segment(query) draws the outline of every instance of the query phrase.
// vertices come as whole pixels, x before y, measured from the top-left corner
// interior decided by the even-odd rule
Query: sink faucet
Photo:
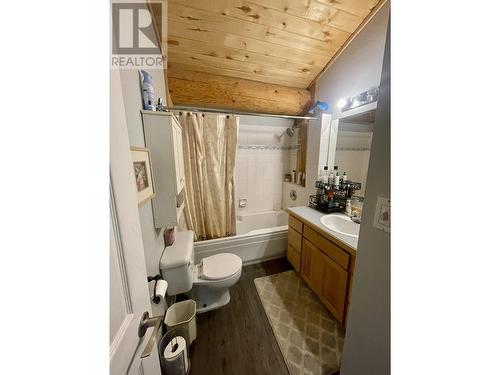
[[[360,224],[361,222],[361,217],[357,211],[353,211],[351,216],[351,220],[356,223]]]

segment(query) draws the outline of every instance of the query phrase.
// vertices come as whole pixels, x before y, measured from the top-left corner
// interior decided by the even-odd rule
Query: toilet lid
[[[226,278],[231,276],[240,270],[242,266],[242,261],[240,257],[236,255],[228,253],[223,253],[210,256],[202,259],[201,276],[204,279],[214,280]]]

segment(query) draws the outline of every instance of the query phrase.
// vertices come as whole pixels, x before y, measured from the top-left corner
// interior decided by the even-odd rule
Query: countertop
[[[321,224],[320,219],[325,214],[310,207],[304,206],[294,207],[288,208],[288,212],[294,216],[295,216],[319,232],[330,238],[340,246],[351,252],[355,255],[357,250],[358,238],[350,237],[333,231],[327,228]]]

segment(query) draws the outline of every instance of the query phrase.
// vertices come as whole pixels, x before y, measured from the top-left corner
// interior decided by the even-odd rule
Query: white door
[[[139,324],[143,313],[148,312],[151,316],[151,305],[147,280],[146,266],[138,211],[135,182],[132,164],[119,71],[115,70],[111,72],[110,153],[110,225],[111,229],[110,244],[110,371],[111,375],[161,375],[156,342],[151,353],[147,358],[141,358],[155,328],[148,328],[143,338],[139,337]]]

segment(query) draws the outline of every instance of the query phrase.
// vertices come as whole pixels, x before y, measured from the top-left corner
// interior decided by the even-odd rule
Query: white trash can
[[[189,339],[189,346],[196,338],[197,331],[196,326],[196,302],[193,300],[186,300],[181,302],[175,303],[167,309],[164,321],[167,327],[167,331],[168,331],[174,328],[178,328],[182,327],[187,331]]]

